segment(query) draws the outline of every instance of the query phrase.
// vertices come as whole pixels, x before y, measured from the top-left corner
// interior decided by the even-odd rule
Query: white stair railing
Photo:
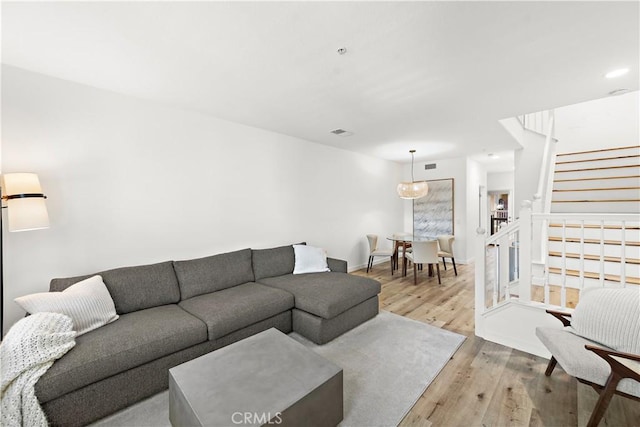
[[[480,280],[476,294],[476,310],[481,314],[492,308],[511,301],[564,308],[571,307],[578,301],[580,291],[587,287],[620,287],[640,285],[640,218],[634,214],[566,214],[532,213],[530,203],[524,203],[520,213],[520,218],[490,237],[482,240],[482,260],[477,265],[476,281]],[[545,253],[542,266],[535,265],[533,255],[536,247],[542,247]],[[551,230],[548,235],[534,235],[532,231],[539,229]]]
[[[512,294],[517,294],[516,288],[519,283],[518,246],[519,242],[520,222],[516,221],[503,228],[498,232],[487,238],[484,245],[485,259],[485,288],[484,292],[485,298],[485,308],[493,307],[499,303],[510,299]]]
[[[524,128],[542,134],[550,134],[548,126],[550,118],[553,116],[553,112],[549,110],[545,110],[537,112],[521,115],[516,117]]]
[[[588,287],[623,287],[639,285],[640,271],[640,218],[634,214],[571,214],[567,213],[541,214],[534,213],[531,217],[532,224],[539,223],[550,232],[542,245],[546,253],[543,271],[532,276],[532,284],[534,288],[534,301],[565,308],[576,303],[582,290]]]
[[[549,114],[545,144],[538,183],[537,190],[533,197],[535,202],[541,204],[536,211],[539,212],[550,212],[551,198],[553,183],[553,167],[555,163],[555,147],[553,135],[554,129],[554,114],[551,110]]]

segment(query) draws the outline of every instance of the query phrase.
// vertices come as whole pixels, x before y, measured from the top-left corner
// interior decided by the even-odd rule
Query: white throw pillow
[[[619,351],[640,354],[640,317],[640,290],[630,286],[626,288],[588,288],[581,292],[579,301],[572,315],[570,330],[576,334]]]
[[[295,264],[293,274],[299,274],[321,272],[329,272],[327,261],[326,251],[324,249],[305,245],[293,245],[295,256]]]
[[[46,292],[32,294],[16,298],[15,302],[30,314],[41,312],[51,312],[65,314],[72,318],[77,337],[85,333],[114,321],[119,317],[116,313],[115,306],[110,294],[103,281],[101,276],[97,275],[72,285],[61,292]]]

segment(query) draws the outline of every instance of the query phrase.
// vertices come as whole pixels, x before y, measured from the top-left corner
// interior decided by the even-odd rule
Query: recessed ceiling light
[[[623,88],[619,89],[613,90],[607,93],[610,95],[612,96],[621,95],[630,92],[630,90],[628,89]]]
[[[350,136],[354,133],[343,129],[336,129],[329,132],[331,133],[338,136]]]
[[[497,154],[493,153],[489,153],[488,156],[489,158],[493,159],[497,159],[500,157]]]
[[[630,69],[626,68],[621,68],[623,69],[617,69],[609,72],[604,76],[607,78],[614,78],[619,77],[628,73]]]

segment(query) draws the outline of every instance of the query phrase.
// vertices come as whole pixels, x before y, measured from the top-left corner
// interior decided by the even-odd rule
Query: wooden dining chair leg
[[[452,263],[454,268],[454,272],[457,277],[457,271],[455,261],[455,260],[452,256]]]
[[[438,283],[441,284],[441,279],[440,274],[439,263],[437,263],[436,266],[437,275],[438,279]]]
[[[368,261],[367,268],[366,272],[368,273],[371,267],[372,259],[374,257],[370,256],[369,255]]]
[[[391,274],[392,276],[394,272],[394,263],[393,256],[390,257]]]
[[[442,257],[442,259],[445,271],[447,270],[445,258],[446,257]]]
[[[417,285],[417,268],[416,263],[413,263],[414,277],[414,285]]]

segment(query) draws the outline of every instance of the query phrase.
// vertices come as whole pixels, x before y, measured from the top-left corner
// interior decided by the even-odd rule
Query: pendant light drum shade
[[[400,198],[405,199],[418,199],[423,197],[427,195],[429,189],[428,185],[426,181],[415,181],[414,178],[413,168],[414,164],[414,156],[415,150],[410,150],[412,158],[411,169],[411,182],[401,182],[397,187],[397,192]]]
[[[7,205],[8,228],[10,232],[42,229],[49,227],[49,220],[45,202],[45,197],[42,191],[37,174],[31,173],[12,173],[3,175],[4,181],[4,195]]]
[[[405,199],[416,199],[421,198],[427,195],[429,189],[428,185],[426,181],[416,181],[412,182],[401,182],[397,187],[397,191],[400,198]]]

